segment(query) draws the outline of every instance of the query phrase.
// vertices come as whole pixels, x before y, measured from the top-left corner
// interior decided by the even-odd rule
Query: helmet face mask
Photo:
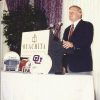
[[[3,70],[6,71],[18,71],[19,68],[20,58],[18,54],[15,52],[11,51],[7,53],[4,57],[4,66]]]
[[[10,60],[6,60],[4,63],[6,66],[6,71],[10,71],[8,70],[12,71],[15,71],[17,67],[17,66],[19,63],[20,62],[15,59],[8,59]]]

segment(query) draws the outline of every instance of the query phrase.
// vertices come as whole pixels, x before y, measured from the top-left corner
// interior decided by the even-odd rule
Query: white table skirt
[[[89,75],[49,75],[36,75],[20,73],[10,72],[1,72],[1,100],[94,100],[94,92],[93,81],[93,77]]]

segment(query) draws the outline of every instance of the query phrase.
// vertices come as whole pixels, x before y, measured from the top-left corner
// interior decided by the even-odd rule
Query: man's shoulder
[[[69,30],[71,25],[69,25],[69,26],[65,28],[65,31]]]
[[[82,19],[81,23],[84,25],[88,26],[92,26],[93,28],[93,24],[92,23],[88,21],[83,21]]]

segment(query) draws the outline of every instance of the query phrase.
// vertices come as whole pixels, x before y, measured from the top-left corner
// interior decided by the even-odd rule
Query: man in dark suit
[[[69,8],[69,20],[70,20],[72,24],[68,27],[65,30],[63,38],[63,46],[66,50],[66,52],[63,57],[63,65],[66,71],[66,72],[70,72],[89,73],[93,70],[93,66],[91,50],[91,44],[93,40],[93,26],[90,22],[84,21],[82,19],[82,11],[80,7],[74,5]]]

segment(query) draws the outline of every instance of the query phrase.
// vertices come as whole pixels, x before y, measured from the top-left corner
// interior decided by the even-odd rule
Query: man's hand
[[[63,40],[63,47],[67,49],[69,48],[73,48],[74,47],[72,42],[67,41]]]

